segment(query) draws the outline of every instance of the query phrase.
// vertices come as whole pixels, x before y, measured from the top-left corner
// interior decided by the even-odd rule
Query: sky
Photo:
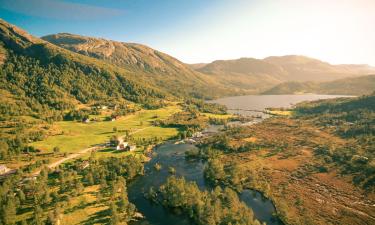
[[[367,64],[375,66],[375,0],[218,0],[63,0],[0,0],[0,18],[20,27],[38,37],[54,33],[65,32],[120,41],[142,43],[171,55],[187,63],[209,62],[220,59],[234,59],[244,57],[264,58],[268,56],[291,55],[304,55],[335,64]]]

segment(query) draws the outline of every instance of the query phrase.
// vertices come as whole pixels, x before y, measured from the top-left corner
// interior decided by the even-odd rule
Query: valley
[[[0,224],[8,225],[121,224],[203,224],[285,225],[314,224],[375,224],[374,171],[375,127],[375,69],[367,65],[336,65],[301,55],[272,56],[261,59],[247,58],[214,61],[210,63],[186,64],[169,55],[142,44],[129,43],[68,33],[57,33],[38,38],[0,18]]]

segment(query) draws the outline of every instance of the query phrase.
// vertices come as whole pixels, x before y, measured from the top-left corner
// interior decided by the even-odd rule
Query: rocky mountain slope
[[[138,74],[142,74],[148,82],[157,86],[168,90],[175,94],[184,94],[199,97],[206,97],[229,93],[226,87],[218,83],[211,77],[195,71],[178,60],[166,54],[141,44],[119,42],[98,38],[88,37],[65,33],[60,33],[42,37],[42,39],[61,47],[80,54],[92,57],[131,71]]]

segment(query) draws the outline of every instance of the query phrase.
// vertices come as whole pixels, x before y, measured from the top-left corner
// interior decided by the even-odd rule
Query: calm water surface
[[[252,95],[242,96],[228,97],[210,101],[211,102],[222,104],[228,107],[230,113],[236,114],[249,115],[261,115],[261,112],[245,111],[248,110],[257,110],[261,111],[267,108],[272,107],[290,107],[298,103],[305,101],[310,101],[314,100],[335,98],[342,97],[350,97],[352,96],[336,95],[325,95],[310,94],[306,95]]]
[[[145,220],[134,222],[131,224],[142,225],[185,225],[192,224],[190,220],[182,215],[177,215],[169,210],[144,198],[144,193],[148,191],[150,187],[158,188],[163,184],[170,175],[168,171],[169,166],[176,168],[176,176],[183,176],[187,180],[196,182],[201,190],[212,189],[209,185],[205,183],[203,172],[205,164],[202,160],[185,160],[185,152],[196,147],[189,144],[180,144],[176,145],[171,142],[168,142],[156,148],[155,147],[153,159],[145,165],[145,175],[137,178],[129,184],[128,190],[129,194],[129,199],[146,218]],[[223,104],[229,108],[231,113],[237,113],[245,115],[259,115],[259,112],[245,111],[248,110],[257,110],[261,111],[269,107],[289,107],[298,102],[340,97],[345,97],[347,96],[327,95],[265,95],[257,96],[251,95],[247,96],[230,97],[219,99],[211,102]],[[259,192],[251,190],[244,190],[239,196],[241,200],[247,204],[254,212],[256,219],[269,225],[278,225],[282,223],[274,218],[275,209],[271,201],[263,197]],[[162,168],[159,172],[154,169],[155,162],[161,164]],[[217,127],[211,126],[209,131],[218,131]]]

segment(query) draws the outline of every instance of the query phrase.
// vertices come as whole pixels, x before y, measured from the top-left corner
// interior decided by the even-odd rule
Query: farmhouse
[[[2,175],[8,172],[9,170],[11,170],[4,165],[0,165],[0,175]]]
[[[116,150],[125,150],[126,147],[128,147],[128,142],[123,142],[125,141],[121,138],[118,138],[118,143],[116,147]]]

